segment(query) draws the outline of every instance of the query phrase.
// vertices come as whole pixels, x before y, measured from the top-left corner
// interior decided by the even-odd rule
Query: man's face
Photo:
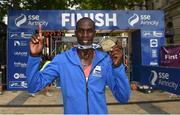
[[[77,39],[78,43],[82,45],[90,45],[94,42],[93,41],[95,34],[95,27],[94,27],[92,22],[88,20],[85,20],[81,21],[77,27],[76,31],[75,32]]]

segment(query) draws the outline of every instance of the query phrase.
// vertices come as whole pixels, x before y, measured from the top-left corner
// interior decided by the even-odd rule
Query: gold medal
[[[104,40],[100,43],[100,44],[103,50],[109,52],[107,51],[111,51],[112,47],[116,45],[114,41],[111,39],[106,39]]]

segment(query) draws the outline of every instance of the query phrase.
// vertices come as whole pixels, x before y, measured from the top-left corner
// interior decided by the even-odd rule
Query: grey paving
[[[28,93],[25,91],[23,92],[22,92],[12,100],[11,101],[6,104],[8,105],[23,105],[25,102],[29,97]]]
[[[137,104],[137,105],[148,113],[151,114],[169,114],[169,113],[163,110],[157,106],[156,106],[151,103],[140,103],[142,104]]]
[[[178,114],[180,113],[180,109],[178,108],[180,105],[180,98],[176,96],[170,97],[170,94],[166,92],[154,91],[153,93],[147,94],[137,91],[132,91],[131,97],[129,103],[125,104],[121,104],[116,101],[109,90],[110,89],[106,89],[107,102],[108,108],[110,114]],[[63,114],[63,103],[61,93],[57,88],[52,88],[53,96],[51,97],[47,97],[44,93],[43,91],[37,93],[35,97],[29,97],[29,96],[26,91],[17,91],[15,92],[11,91],[7,91],[3,92],[3,95],[0,95],[0,114],[46,114]]]

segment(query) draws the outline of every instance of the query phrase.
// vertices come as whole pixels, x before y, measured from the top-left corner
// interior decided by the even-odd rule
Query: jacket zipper
[[[93,68],[92,67],[89,75],[87,80],[86,82],[86,78],[85,78],[86,84],[86,96],[87,108],[87,114],[89,114],[89,106],[88,93],[89,91],[88,86],[88,82],[90,75],[92,72],[92,70],[94,70],[94,66]],[[84,74],[84,78],[85,76],[85,74]],[[83,72],[84,73],[84,70]]]
[[[86,101],[87,105],[86,103],[87,114],[89,114],[89,107],[88,94],[88,78],[86,81],[86,79],[83,68],[81,67],[83,66],[79,67],[82,69],[84,75],[84,77],[86,84]]]
[[[87,114],[89,114],[89,100],[88,100],[88,92],[89,92],[89,89],[88,89],[88,82],[90,75],[92,73],[92,71],[94,69],[94,67],[92,67],[89,76],[88,76],[88,79],[86,80],[85,74],[84,74],[84,77],[85,77],[85,81],[86,81],[86,102],[87,102]],[[84,73],[84,72],[83,73]]]
[[[86,96],[87,108],[87,114],[89,114],[89,106],[88,93],[88,79],[86,82]]]

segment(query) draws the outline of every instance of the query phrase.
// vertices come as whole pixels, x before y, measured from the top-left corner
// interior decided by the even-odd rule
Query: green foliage
[[[131,9],[132,6],[130,4],[137,2],[135,3],[141,3],[145,0],[71,0],[71,4],[74,5],[79,5],[78,9],[91,10],[118,10]]]
[[[3,17],[7,14],[8,10],[15,10],[13,9],[19,10],[23,9],[30,10],[58,10],[62,9],[63,10],[67,10],[69,5],[68,2],[70,0],[8,0],[5,2],[0,2],[0,21],[2,21]]]
[[[26,0],[25,4],[24,2],[25,9],[41,10],[57,10],[64,9],[62,10],[68,9],[68,3],[67,5],[68,0]]]
[[[132,6],[133,8],[133,3],[141,3],[145,0],[6,0],[9,2],[3,2],[5,3],[0,2],[0,21],[2,21],[3,17],[6,15],[8,10],[11,9],[16,9],[21,10],[19,9],[34,10],[66,10],[70,8],[68,7],[72,7],[77,6],[77,9],[88,10],[118,10],[131,9]]]
[[[7,10],[8,6],[7,3],[2,4],[1,2],[0,4],[0,23],[2,21],[4,16],[5,16],[6,13],[7,15]]]

